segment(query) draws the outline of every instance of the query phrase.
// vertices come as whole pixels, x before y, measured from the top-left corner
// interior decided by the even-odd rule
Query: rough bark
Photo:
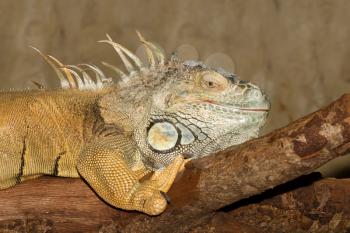
[[[190,232],[224,232],[247,233],[267,233],[296,232],[300,233],[305,232],[323,233],[336,232],[336,233],[349,232],[350,228],[350,191],[350,179],[320,179],[320,174],[316,173],[309,174],[311,175],[301,177],[291,182],[279,186],[262,194],[235,203],[214,214],[207,222],[199,226],[193,228]]]
[[[224,211],[227,206],[242,199],[255,195],[300,176],[309,173],[326,162],[349,151],[350,143],[350,95],[345,95],[332,104],[292,123],[263,137],[247,142],[239,146],[187,164],[185,171],[171,189],[169,195],[172,200],[166,211],[161,216],[151,217],[143,214],[118,210],[111,207],[99,200],[85,184],[78,179],[61,179],[45,178],[27,182],[16,187],[0,192],[0,229],[19,229],[19,231],[58,232],[91,232],[99,230],[103,232],[182,232],[195,231],[207,226],[210,231],[214,231],[218,224],[222,227],[234,229],[236,221],[231,221],[239,209],[234,211]],[[259,224],[247,225],[248,232],[254,232]],[[347,198],[345,193],[340,193],[340,198]],[[271,217],[278,216],[276,212],[271,213]],[[323,195],[321,190],[314,195]],[[334,193],[338,190],[338,181]],[[252,219],[261,222],[259,218]],[[247,206],[242,208],[256,208]],[[349,182],[345,179],[348,188]],[[339,212],[337,216],[335,222],[339,217]],[[300,202],[304,200],[302,196]]]

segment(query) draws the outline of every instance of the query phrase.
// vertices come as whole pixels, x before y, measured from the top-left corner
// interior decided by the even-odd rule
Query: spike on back
[[[153,54],[157,57],[158,63],[158,65],[164,65],[165,61],[165,55],[161,49],[157,46],[154,44],[150,42],[145,40],[141,33],[138,31],[136,31],[137,34],[141,43],[145,46],[148,57],[149,58],[150,64],[155,63],[154,57]]]
[[[143,44],[146,50],[147,55],[151,70],[152,69],[154,69],[156,65],[156,63],[152,50],[148,44],[147,43],[147,42],[139,31],[136,31],[137,34],[141,43]]]
[[[88,70],[92,70],[96,76],[96,81],[93,81],[87,73],[85,69],[83,69],[78,66],[70,65],[65,65],[59,61],[59,60],[52,56],[43,54],[41,51],[34,47],[31,48],[38,52],[40,56],[44,58],[44,59],[54,70],[58,77],[60,81],[61,87],[64,89],[68,89],[91,90],[98,90],[111,85],[112,81],[111,79],[106,77],[102,71],[98,67],[91,65],[87,64],[83,64],[79,66],[86,66]]]
[[[70,88],[74,89],[76,88],[76,84],[75,84],[73,76],[75,75],[73,74],[69,71],[69,70],[65,68],[63,64],[57,59],[54,57],[50,55],[47,55],[48,57],[56,63],[56,67],[63,71],[63,73],[67,76],[65,76],[67,81],[68,81]]]
[[[32,47],[35,51],[37,51],[42,58],[53,68],[59,79],[62,88],[65,89],[96,90],[109,86],[113,83],[111,78],[107,78],[101,69],[94,65],[89,64],[69,65],[65,65],[53,56],[44,54],[36,48]],[[159,47],[145,39],[139,31],[136,31],[138,37],[140,41],[145,48],[149,62],[149,67],[145,66],[139,57],[123,46],[116,42],[106,33],[107,40],[102,40],[98,42],[107,43],[111,45],[121,59],[129,74],[126,74],[117,67],[106,62],[102,62],[103,65],[111,69],[120,76],[121,80],[117,83],[121,86],[125,86],[130,81],[132,77],[136,76],[135,74],[148,70],[153,70],[164,65],[165,63],[165,55]],[[87,71],[91,71],[95,73],[95,81],[90,77]]]
[[[132,72],[136,71],[135,67],[132,64],[129,59],[137,66],[138,70],[141,70],[145,68],[141,60],[133,53],[132,52],[121,45],[112,40],[112,39],[107,33],[106,35],[108,40],[100,40],[99,42],[111,44],[121,59],[128,72],[132,73]],[[137,30],[136,32],[140,41],[144,46],[145,47],[150,66],[146,68],[153,69],[154,69],[158,66],[160,66],[164,65],[165,61],[165,55],[161,49],[157,46],[149,41],[145,40],[141,33]]]
[[[122,82],[126,83],[129,79],[127,75],[125,73],[115,66],[103,61],[101,62],[102,64],[103,65],[109,68],[119,75],[121,79]]]
[[[66,89],[70,87],[70,83],[69,83],[67,78],[63,75],[62,71],[58,68],[57,63],[58,62],[53,62],[51,58],[48,56],[44,54],[38,49],[32,46],[29,46],[38,53],[53,69],[57,75],[60,81],[61,87],[64,89]]]

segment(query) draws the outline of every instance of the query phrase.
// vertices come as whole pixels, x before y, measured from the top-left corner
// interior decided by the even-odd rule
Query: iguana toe
[[[160,193],[156,193],[145,201],[144,206],[143,212],[150,215],[158,215],[162,213],[165,209],[167,205],[167,201],[166,200]]]
[[[144,184],[139,186],[139,188],[136,192],[132,199],[133,199],[133,204],[136,210],[143,212],[150,215],[158,215],[162,213],[165,209],[167,205],[167,201],[166,199],[161,193],[154,185],[154,182],[147,182]]]

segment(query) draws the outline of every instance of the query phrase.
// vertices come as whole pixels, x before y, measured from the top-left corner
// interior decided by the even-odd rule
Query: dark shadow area
[[[217,211],[228,212],[233,210],[250,204],[254,204],[262,202],[264,200],[269,199],[284,193],[303,187],[310,185],[310,184],[323,178],[321,173],[317,172],[313,172],[313,173],[306,175],[304,175],[286,183],[279,185],[260,194],[247,198],[241,200],[224,207]]]
[[[350,167],[345,167],[347,168],[338,169],[338,170],[334,176],[334,178],[341,179],[350,178]]]

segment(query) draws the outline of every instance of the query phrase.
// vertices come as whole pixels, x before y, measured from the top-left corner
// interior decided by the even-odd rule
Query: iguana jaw
[[[180,108],[185,105],[198,104],[202,103],[204,104],[208,104],[219,108],[223,108],[234,111],[249,112],[263,112],[268,113],[270,109],[270,105],[269,101],[265,98],[265,100],[259,105],[248,107],[243,107],[239,105],[233,105],[224,103],[220,103],[220,102],[208,99],[199,99],[179,98],[175,98],[171,100],[171,104],[173,107]]]
[[[269,110],[270,109],[266,109],[260,108],[261,109],[257,108],[235,108],[238,110],[248,112],[268,112]]]
[[[216,106],[230,109],[245,112],[269,112],[270,108],[270,105],[268,100],[265,101],[260,105],[249,107],[242,107],[238,105],[223,104],[221,103],[210,100],[206,100],[202,102],[206,102],[212,105],[214,105]]]

